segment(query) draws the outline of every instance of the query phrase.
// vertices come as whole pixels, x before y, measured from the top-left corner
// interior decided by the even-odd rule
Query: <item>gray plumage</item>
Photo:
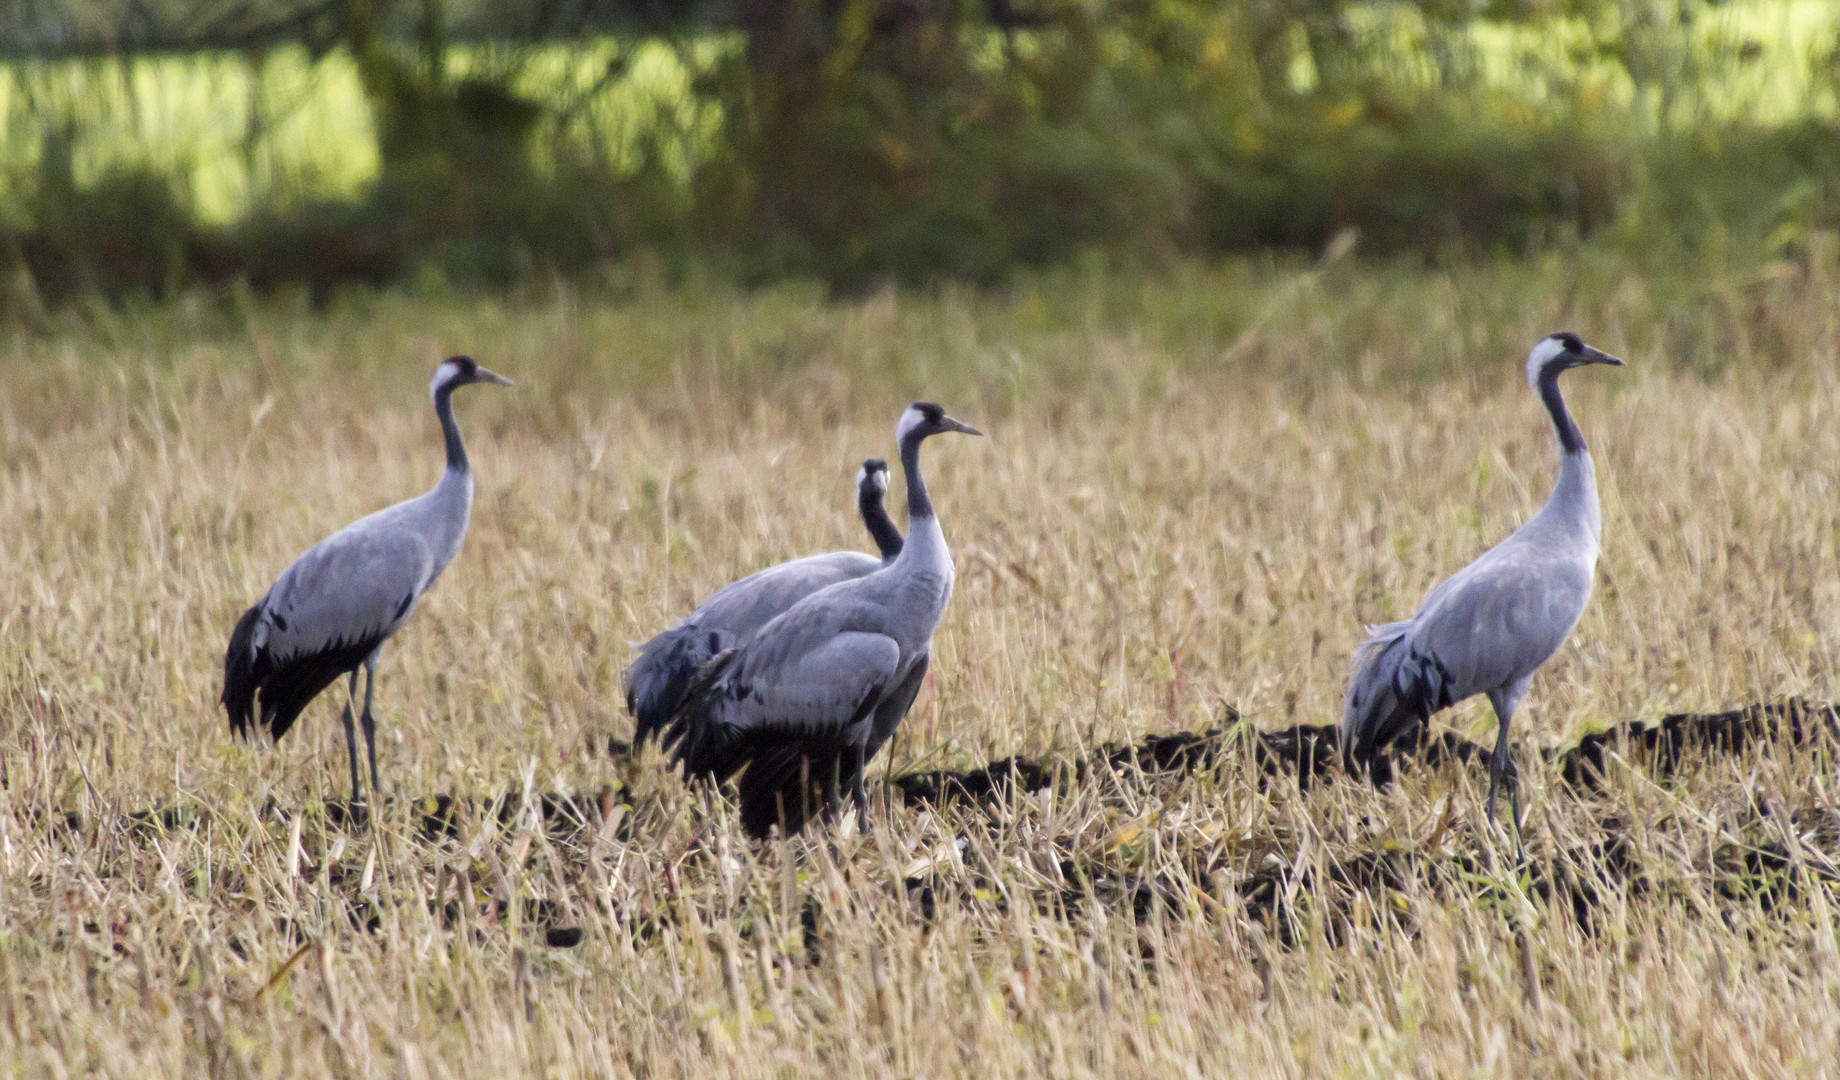
[[[801,828],[819,801],[819,785],[825,786],[824,806],[835,808],[841,784],[849,783],[859,813],[866,824],[864,768],[909,710],[928,667],[931,637],[951,596],[955,568],[919,469],[919,444],[930,435],[950,431],[979,434],[930,403],[917,403],[905,410],[897,429],[908,499],[908,535],[900,556],[879,571],[816,591],[773,619],[750,640],[718,655],[700,670],[662,739],[689,777],[721,781],[746,768],[739,782],[742,824],[751,835],[764,836],[777,821],[788,834]]]
[[[1498,719],[1498,738],[1491,760],[1490,817],[1498,787],[1509,769],[1508,724],[1534,673],[1566,640],[1587,606],[1600,545],[1601,519],[1593,465],[1586,446],[1559,393],[1558,376],[1570,367],[1623,362],[1585,345],[1574,335],[1562,332],[1543,339],[1528,356],[1527,378],[1550,413],[1562,454],[1557,481],[1545,505],[1507,539],[1433,589],[1410,620],[1373,627],[1355,655],[1355,669],[1344,704],[1340,738],[1350,768],[1358,771],[1394,740],[1427,722],[1431,714],[1477,694],[1487,694]],[[1520,817],[1517,786],[1510,782],[1517,833]]]
[[[904,540],[883,506],[888,482],[887,462],[874,458],[864,462],[857,476],[858,508],[865,525],[881,551],[879,557],[849,550],[804,557],[760,570],[713,593],[677,625],[643,643],[624,677],[627,705],[635,720],[634,749],[663,727],[680,708],[697,668],[719,653],[747,641],[769,621],[809,595],[836,583],[866,576],[891,562],[901,551]]]
[[[429,388],[445,440],[447,467],[440,481],[428,493],[361,518],[314,546],[286,569],[263,598],[240,617],[226,653],[223,700],[233,734],[247,734],[258,724],[279,740],[309,702],[340,676],[350,674],[349,696],[355,701],[359,666],[367,672],[362,717],[373,790],[378,784],[371,703],[379,648],[408,620],[422,596],[459,551],[467,529],[473,497],[473,480],[451,406],[452,391],[475,381],[511,385],[466,357],[453,357],[438,366]],[[351,701],[342,715],[350,761],[354,803],[361,799]]]

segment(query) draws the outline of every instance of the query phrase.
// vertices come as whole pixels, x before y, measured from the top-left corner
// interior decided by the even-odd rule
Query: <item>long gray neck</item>
[[[1554,365],[1542,370],[1538,380],[1538,391],[1542,401],[1551,416],[1562,451],[1568,455],[1586,453],[1586,447],[1581,433],[1572,418],[1559,391],[1558,378],[1562,369]]]
[[[919,466],[919,450],[925,436],[917,431],[910,431],[904,437],[899,448],[899,455],[903,468],[906,485],[910,531],[914,520],[920,518],[931,518],[934,513]]]
[[[898,556],[903,548],[903,537],[892,521],[886,510],[882,491],[869,484],[864,484],[859,492],[859,512],[884,561],[891,560]]]
[[[899,448],[906,486],[908,509],[907,533],[898,563],[905,564],[930,564],[937,567],[942,565],[950,573],[950,555],[927,492],[919,461],[920,446],[925,436],[917,432],[909,432],[903,439]]]
[[[468,528],[474,493],[474,485],[463,441],[454,416],[451,402],[452,386],[442,386],[433,394],[435,410],[443,431],[447,466],[441,479],[421,500],[424,525],[436,556],[435,575],[457,555]]]
[[[1561,452],[1560,470],[1553,491],[1537,517],[1572,527],[1581,527],[1587,530],[1594,545],[1601,536],[1601,514],[1592,461],[1581,433],[1566,407],[1558,387],[1559,368],[1541,372],[1538,382],[1539,394],[1551,417]]]
[[[451,401],[453,385],[442,385],[433,395],[435,410],[443,431],[448,471],[465,473],[470,469],[462,437],[453,413]]]

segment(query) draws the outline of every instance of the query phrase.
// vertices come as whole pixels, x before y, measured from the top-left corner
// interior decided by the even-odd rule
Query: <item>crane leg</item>
[[[865,783],[866,763],[866,744],[858,740],[853,746],[851,751],[854,761],[854,777],[852,791],[853,799],[858,817],[858,830],[867,831],[869,820]]]
[[[1505,764],[1508,753],[1508,741],[1509,723],[1504,719],[1498,719],[1498,738],[1490,761],[1490,786],[1488,795],[1486,812],[1488,820],[1493,822],[1495,805],[1499,787],[1505,771]]]
[[[377,657],[374,652],[365,662],[365,691],[361,719],[362,728],[366,743],[371,782],[371,789],[374,795],[381,798],[381,794],[375,746],[375,720],[372,710],[372,700]],[[353,677],[355,687],[356,672],[354,670]]]
[[[358,671],[354,668],[351,673],[348,685],[348,699],[342,714],[342,722],[347,745],[352,787],[352,803],[354,808],[363,802],[358,773],[357,750],[352,705],[356,698]]]
[[[834,819],[839,809],[841,803],[840,786],[840,773],[842,765],[842,755],[836,755],[829,763],[827,777],[826,804],[826,814]]]
[[[1526,863],[1526,852],[1521,828],[1522,814],[1518,796],[1518,776],[1510,776],[1509,781],[1509,789],[1511,805],[1515,828],[1515,835],[1519,860]]]
[[[1492,823],[1494,819],[1494,808],[1498,790],[1505,778],[1509,791],[1518,856],[1524,861],[1525,851],[1521,830],[1521,815],[1518,794],[1518,773],[1510,760],[1509,733],[1512,708],[1497,703],[1498,737],[1490,762],[1490,786],[1487,805],[1487,818]]]

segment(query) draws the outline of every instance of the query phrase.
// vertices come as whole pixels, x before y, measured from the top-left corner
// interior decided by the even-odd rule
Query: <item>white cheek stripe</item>
[[[1527,365],[1527,378],[1530,385],[1537,385],[1540,371],[1550,361],[1565,351],[1565,344],[1555,336],[1542,339],[1529,353]]]
[[[917,409],[910,406],[902,415],[897,425],[896,432],[896,441],[898,445],[911,430],[923,423],[925,419],[923,414]]]
[[[451,362],[443,361],[436,369],[430,383],[429,390],[431,396],[443,385],[451,381],[458,375],[458,367]]]

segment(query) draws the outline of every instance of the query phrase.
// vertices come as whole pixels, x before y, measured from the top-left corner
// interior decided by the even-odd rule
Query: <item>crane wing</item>
[[[262,604],[263,614],[254,642],[276,664],[362,641],[380,642],[401,626],[427,586],[435,568],[434,553],[418,535],[397,531],[360,530],[353,526],[329,538],[305,553],[279,577]]]
[[[1480,564],[1451,582],[1415,618],[1410,636],[1414,650],[1434,659],[1448,675],[1450,698],[1453,702],[1525,679],[1557,651],[1582,615],[1591,590],[1591,571],[1572,560],[1539,558],[1530,553],[1528,558]]]
[[[859,552],[836,552],[804,558],[761,570],[714,593],[678,625],[656,635],[638,647],[638,655],[623,676],[628,708],[635,718],[634,746],[665,726],[682,705],[697,669],[718,653],[748,640],[769,622],[808,596],[834,584],[862,577],[883,567],[881,561]]]
[[[864,754],[865,763],[874,758],[883,744],[891,737],[911,708],[926,675],[930,662],[930,652],[922,652],[911,660],[902,678],[882,699],[874,711],[871,723],[866,733],[867,741]]]
[[[859,552],[841,551],[802,558],[760,570],[712,594],[684,622],[726,632],[744,640],[808,596],[839,582],[857,579],[882,568],[881,560]]]
[[[239,620],[226,654],[224,699],[233,732],[247,731],[259,713],[260,722],[276,738],[283,736],[309,702],[339,676],[356,668],[402,625],[438,568],[433,552],[416,534],[369,527],[374,519],[364,519],[313,547],[282,574],[266,596]]]
[[[900,662],[899,647],[893,639],[874,632],[842,632],[799,652],[771,657],[763,664],[745,647],[719,656],[692,689],[667,738],[690,775],[721,779],[730,775],[752,755],[754,742],[765,739],[836,753],[894,682]]]
[[[899,643],[877,630],[839,629],[823,605],[804,604],[776,620],[753,642],[718,656],[700,674],[663,740],[689,776],[721,781],[746,767],[739,786],[743,828],[762,837],[776,822],[795,832],[819,801],[815,793],[819,784],[834,790],[845,774],[844,752],[897,681],[902,668]]]
[[[1440,710],[1467,698],[1526,679],[1559,648],[1584,610],[1591,588],[1591,567],[1561,553],[1546,553],[1531,545],[1508,542],[1433,588],[1412,620],[1375,627],[1356,655],[1356,668],[1344,705],[1341,739],[1351,761],[1362,760]]]

